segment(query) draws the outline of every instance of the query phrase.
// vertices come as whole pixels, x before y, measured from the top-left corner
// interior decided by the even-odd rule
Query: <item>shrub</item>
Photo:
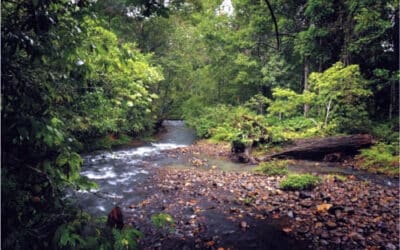
[[[309,174],[291,174],[293,175],[289,175],[283,180],[282,180],[280,184],[280,188],[286,190],[299,190],[312,189],[316,184],[320,182],[320,177]]]
[[[266,139],[269,137],[263,115],[259,116],[252,112],[247,108],[226,106],[227,105],[219,105],[215,107],[205,107],[194,112],[190,109],[184,113],[184,117],[188,125],[194,128],[198,136],[202,138],[211,138],[217,141],[240,141],[246,144],[246,145],[262,137]]]
[[[377,173],[381,173],[386,174],[392,176],[399,176],[399,149],[396,143],[391,144],[379,143],[370,148],[361,150],[361,154],[355,157],[358,161],[356,165],[360,168],[372,172]]]
[[[370,126],[367,110],[367,100],[373,94],[368,87],[369,82],[361,74],[359,65],[349,65],[347,66],[340,62],[337,62],[322,73],[311,73],[309,77],[310,90],[317,95],[310,110],[311,114],[316,114],[320,121],[324,123],[324,127],[331,133],[354,133],[365,132],[365,128]]]
[[[154,226],[158,229],[162,229],[164,230],[169,228],[169,229],[173,230],[175,225],[175,222],[172,216],[168,214],[164,213],[158,213],[160,214],[155,214],[151,216],[151,220]]]
[[[112,229],[106,226],[106,217],[93,218],[87,213],[82,213],[69,223],[63,224],[58,227],[55,232],[52,244],[52,249],[99,249],[130,250],[137,249],[138,245],[138,240],[144,236],[141,232],[131,227],[126,227],[122,230]]]
[[[230,117],[233,112],[231,107],[229,107],[222,105],[214,107],[199,107],[195,113],[192,109],[184,110],[184,117],[187,124],[195,129],[198,136],[202,138],[209,138],[213,135],[211,131],[216,128],[222,126],[225,122],[229,120]]]
[[[377,138],[382,142],[389,144],[391,143],[398,142],[399,137],[399,134],[398,119],[393,119],[390,121],[384,122],[374,123],[372,127],[372,135]]]
[[[288,161],[284,160],[273,160],[275,161],[264,162],[260,164],[259,165],[254,171],[273,176],[278,175],[286,175],[288,172],[288,167],[287,169]]]

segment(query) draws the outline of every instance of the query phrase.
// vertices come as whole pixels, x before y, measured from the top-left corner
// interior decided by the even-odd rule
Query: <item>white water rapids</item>
[[[98,183],[98,190],[82,191],[73,192],[68,196],[74,196],[78,207],[95,215],[104,215],[116,205],[126,208],[131,204],[139,201],[145,198],[144,193],[140,191],[147,188],[143,187],[143,183],[149,176],[148,168],[156,168],[162,166],[170,160],[162,151],[168,149],[173,149],[189,145],[194,141],[195,137],[194,131],[186,127],[183,121],[163,121],[166,131],[156,143],[150,143],[144,146],[138,147],[126,148],[121,150],[103,151],[83,155],[84,162],[81,174]]]

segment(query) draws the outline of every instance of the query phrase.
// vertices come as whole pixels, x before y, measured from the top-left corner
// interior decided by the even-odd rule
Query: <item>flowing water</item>
[[[170,159],[161,150],[171,149],[190,145],[195,139],[195,135],[194,131],[186,127],[183,121],[165,121],[163,125],[165,126],[166,132],[159,136],[157,142],[153,143],[148,143],[144,146],[108,151],[102,151],[89,154],[83,155],[84,163],[82,167],[81,175],[85,176],[94,181],[98,184],[98,190],[84,191],[77,192],[73,194],[78,206],[94,215],[105,215],[116,205],[126,208],[131,204],[139,201],[143,199],[145,194],[141,191],[149,176],[149,168],[157,168],[163,165],[167,165],[179,161],[176,159]]]
[[[131,147],[108,151],[100,151],[89,154],[83,155],[84,161],[81,174],[96,182],[98,186],[98,190],[70,192],[79,207],[95,216],[105,216],[116,204],[122,208],[125,215],[129,218],[133,212],[128,207],[132,204],[137,204],[159,191],[152,182],[151,176],[156,169],[166,167],[186,168],[191,167],[186,160],[180,157],[172,157],[162,150],[187,146],[193,143],[195,139],[194,131],[186,127],[183,121],[164,121],[165,131],[158,136],[156,142],[143,145],[139,147]],[[237,223],[230,220],[225,214],[213,209],[206,209],[203,214],[207,229],[204,236],[210,238],[221,234],[221,241],[225,244],[234,246],[238,249],[306,249],[308,243],[297,241],[283,234],[281,228],[290,223],[289,218],[283,217],[279,219],[257,220],[249,217],[245,219],[252,225],[245,233],[238,229]],[[384,177],[370,174],[352,169],[340,167],[339,163],[328,163],[304,161],[290,161],[289,172],[314,172],[320,174],[332,174],[354,175],[361,179],[376,182],[382,185],[395,185],[397,181]],[[207,163],[203,170],[208,170],[212,166],[216,166],[223,171],[250,171],[255,166],[248,166],[218,159],[208,158],[202,155],[197,155]],[[176,240],[172,239],[164,243],[171,247],[177,249],[192,248],[195,244],[193,238],[187,238],[187,241]],[[207,204],[203,204],[205,208]]]
[[[73,193],[78,206],[94,215],[106,215],[116,204],[126,209],[131,204],[136,203],[144,199],[148,194],[146,185],[149,185],[150,171],[161,167],[174,165],[183,168],[188,167],[184,160],[177,158],[171,158],[162,150],[187,146],[193,143],[195,139],[195,135],[194,131],[186,127],[183,121],[164,121],[165,132],[159,135],[156,142],[152,143],[148,143],[142,146],[109,151],[102,151],[89,154],[83,155],[84,161],[81,174],[96,182],[99,190],[83,191]],[[304,161],[295,161],[289,165],[289,172],[314,172],[320,174],[329,174],[331,173],[349,175],[354,175],[363,180],[372,181],[382,185],[390,186],[396,185],[397,181],[389,178],[347,168],[340,167],[340,163],[328,163]],[[236,171],[251,170],[251,167],[222,160],[208,158],[207,160],[209,165],[216,165],[220,169],[224,171]]]

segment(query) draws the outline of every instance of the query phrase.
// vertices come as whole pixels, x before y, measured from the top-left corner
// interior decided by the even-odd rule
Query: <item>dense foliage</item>
[[[381,143],[398,145],[398,138],[388,142],[382,135],[374,132],[381,124],[398,120],[398,109],[399,51],[398,31],[399,27],[399,4],[397,0],[365,1],[361,2],[349,0],[333,1],[292,1],[280,0],[270,1],[278,21],[280,49],[277,45],[273,20],[264,1],[232,0],[233,13],[209,1],[192,1],[183,8],[175,8],[168,19],[162,19],[169,30],[168,43],[161,43],[152,50],[164,67],[166,85],[161,88],[170,98],[162,104],[162,110],[174,116],[181,114],[197,131],[200,137],[230,141],[255,139],[249,129],[242,133],[239,127],[247,123],[239,119],[243,114],[256,120],[268,135],[268,142],[275,144],[298,138],[351,133],[373,133]],[[173,41],[187,37],[179,48]],[[385,145],[385,152],[396,158],[395,153]],[[398,133],[398,128],[391,126],[386,132]],[[175,59],[163,61],[165,56]]]
[[[86,141],[92,138],[126,134],[135,135],[153,126],[152,102],[157,96],[150,92],[150,86],[163,79],[159,68],[151,65],[150,57],[141,53],[134,44],[121,42],[113,32],[107,29],[103,18],[94,16],[89,10],[90,2],[56,0],[52,1],[2,1],[2,158],[2,249],[49,249],[55,231],[70,229],[69,222],[75,218],[74,212],[63,197],[67,187],[79,189],[95,187],[95,185],[79,174],[82,160],[78,152],[89,143]],[[78,235],[64,233],[60,238],[61,248],[76,248],[81,239]]]
[[[278,37],[266,1],[232,0],[232,12],[221,7],[221,1],[205,0],[178,0],[164,1],[142,0],[92,1],[46,0],[16,1],[1,1],[2,109],[2,248],[9,249],[85,248],[98,234],[94,233],[85,238],[81,231],[85,227],[79,224],[91,220],[80,217],[64,197],[66,188],[87,189],[96,186],[79,174],[82,161],[79,152],[129,142],[132,137],[152,130],[157,121],[167,118],[184,118],[202,137],[248,144],[259,143],[269,147],[297,138],[343,133],[370,132],[380,141],[377,145],[362,152],[358,159],[362,167],[381,172],[397,173],[395,162],[398,158],[398,126],[392,126],[398,120],[399,40],[399,4],[397,0],[360,1],[350,0],[329,1],[315,0],[270,0],[278,26]],[[102,241],[94,243],[107,249],[134,247],[139,233],[134,230],[108,232],[109,243]],[[173,225],[168,216],[152,217],[156,225]]]

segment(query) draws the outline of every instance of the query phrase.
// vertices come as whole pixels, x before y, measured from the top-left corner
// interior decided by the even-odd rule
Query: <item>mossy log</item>
[[[294,145],[284,148],[283,151],[267,156],[260,160],[266,160],[274,158],[289,158],[300,159],[321,160],[329,158],[333,154],[344,156],[354,155],[358,153],[359,149],[368,147],[372,145],[373,141],[372,136],[365,134],[358,134],[354,135],[344,136],[339,136],[320,138],[304,139],[295,141]]]

